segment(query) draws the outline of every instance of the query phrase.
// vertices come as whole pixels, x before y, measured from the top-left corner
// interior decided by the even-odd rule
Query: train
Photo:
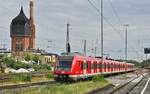
[[[103,58],[99,58],[88,56],[86,56],[78,54],[74,54],[72,55],[68,54],[66,55],[62,55],[58,57],[58,60],[55,66],[54,71],[54,79],[57,81],[65,79],[73,81],[77,81],[78,80],[92,78],[93,76],[100,75],[109,75],[119,73],[134,71],[135,67],[135,65],[130,63],[123,62],[110,59]]]

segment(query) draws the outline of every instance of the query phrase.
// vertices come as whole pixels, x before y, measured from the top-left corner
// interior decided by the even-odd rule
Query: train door
[[[121,71],[121,64],[119,64],[119,71]]]
[[[124,70],[123,69],[123,67],[121,63],[120,65],[120,71]]]
[[[106,72],[108,72],[108,62],[106,62]]]
[[[83,62],[81,61],[78,62],[79,66],[79,73],[82,74],[83,74]]]
[[[125,72],[126,70],[126,63],[125,65]]]
[[[99,62],[99,72],[102,73],[102,62]]]
[[[108,63],[108,72],[110,72],[110,63],[108,61],[107,65]]]
[[[114,65],[114,69],[113,69],[115,73],[116,69],[116,63],[112,64]]]
[[[94,72],[94,63],[95,62],[91,61],[91,73],[93,76]]]
[[[104,72],[106,72],[106,62],[104,62]]]
[[[104,72],[104,67],[105,69],[104,61],[102,64],[102,72]]]
[[[111,64],[111,72],[113,72],[113,67],[114,69],[113,61]]]
[[[125,64],[123,64],[123,71],[125,71]]]
[[[119,64],[117,64],[117,73],[119,70]]]
[[[100,73],[100,62],[97,62],[98,66],[97,71],[97,73]]]
[[[118,64],[118,71],[120,71],[120,64]]]
[[[89,61],[87,61],[87,72],[86,70],[87,74],[91,74],[91,62]]]
[[[98,62],[94,61],[94,73],[97,73],[97,63]]]

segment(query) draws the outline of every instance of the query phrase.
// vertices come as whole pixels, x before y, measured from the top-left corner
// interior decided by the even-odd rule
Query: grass
[[[27,73],[20,73],[22,74],[18,74],[12,75],[10,80],[6,81],[4,81],[0,82],[0,86],[3,85],[11,85],[18,84],[21,83],[19,84],[23,83],[21,84],[25,83],[36,82],[46,81],[53,80],[53,76],[54,75],[50,74],[43,76],[37,77],[33,77],[31,74]]]
[[[32,87],[24,89],[16,92],[16,94],[81,94],[90,92],[90,91],[105,87],[109,85],[109,83],[105,80],[98,81],[93,80],[91,81],[87,81],[81,82],[70,84],[56,84],[44,86],[39,88],[40,87],[36,88],[37,87],[31,88]],[[7,92],[4,94],[12,94],[11,92]]]
[[[11,81],[15,83],[22,82],[30,82],[32,78],[31,74],[22,73],[22,74],[13,75],[11,78]]]

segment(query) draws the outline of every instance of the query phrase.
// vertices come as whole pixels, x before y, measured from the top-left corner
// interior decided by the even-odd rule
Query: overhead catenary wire
[[[122,25],[123,24],[120,18],[120,17],[117,12],[111,0],[108,0],[113,11],[113,12],[117,19],[119,24]]]
[[[40,27],[43,31],[47,32],[51,31],[55,31],[57,30],[52,29],[50,29],[52,28],[46,25],[44,25],[40,23],[37,21],[36,20],[38,27],[39,25],[39,29]],[[80,34],[82,35],[78,35],[78,39],[79,41],[80,37],[85,36],[85,34]],[[2,8],[5,9],[6,9],[12,12],[13,11],[15,10],[10,10],[10,8],[6,8],[8,7],[4,8],[5,6]],[[116,28],[113,30],[117,31],[115,29],[117,28],[113,27]],[[43,37],[45,36],[39,35]],[[42,40],[44,40],[43,38]],[[104,19],[105,21],[105,18]],[[108,19],[107,18],[107,20],[108,20]],[[114,25],[113,24],[113,26],[114,26]],[[57,32],[58,32],[59,31],[57,31]],[[38,37],[38,36],[37,35],[37,37]],[[121,37],[122,37],[122,36],[121,35]],[[82,40],[82,39],[81,38],[81,40]]]
[[[103,18],[108,25],[112,27],[111,28],[119,34],[122,40],[124,40],[123,37],[118,29],[115,28],[113,24],[109,22],[109,21],[106,17],[102,15],[103,17]],[[100,14],[101,14],[100,10],[89,0],[88,1],[93,8]],[[120,18],[117,19],[120,21],[120,24],[121,22]],[[133,49],[134,49],[131,45],[129,46]],[[118,17],[120,17],[116,14],[114,14]],[[112,4],[111,3],[111,5],[112,5]],[[137,54],[137,51],[136,52]]]

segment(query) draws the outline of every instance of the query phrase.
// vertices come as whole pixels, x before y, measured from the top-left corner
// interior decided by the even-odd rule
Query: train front
[[[54,77],[56,81],[69,80],[71,79],[69,79],[69,75],[73,74],[72,73],[71,70],[74,56],[59,56],[58,60],[55,66],[54,73]]]

